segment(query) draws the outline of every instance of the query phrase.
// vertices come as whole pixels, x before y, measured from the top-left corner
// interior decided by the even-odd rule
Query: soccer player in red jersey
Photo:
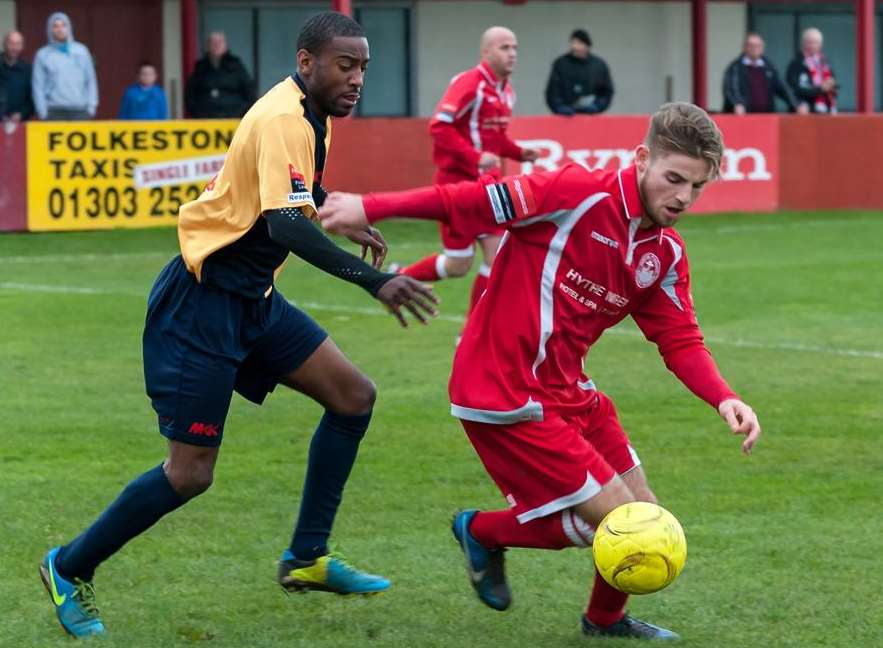
[[[437,107],[429,126],[433,145],[433,161],[437,168],[432,183],[442,184],[478,179],[479,175],[486,174],[499,178],[501,159],[507,158],[519,161],[535,161],[539,155],[537,151],[520,147],[506,135],[516,97],[509,80],[517,60],[517,39],[512,31],[504,27],[494,26],[485,31],[480,40],[481,60],[477,66],[454,77]],[[473,231],[457,229],[447,222],[440,225],[443,252],[429,256],[401,269],[401,273],[422,281],[435,281],[450,277],[461,277],[467,274],[472,265],[476,239],[481,246],[484,260],[474,281],[469,310],[483,294],[503,229],[493,222]]]
[[[651,120],[649,130],[632,166],[616,171],[590,171],[574,163],[553,171],[389,193],[331,195],[320,215],[327,230],[346,233],[386,217],[430,218],[463,226],[501,226],[507,228],[488,287],[468,321],[455,356],[449,390],[452,414],[460,419],[474,448],[511,507],[500,511],[462,511],[455,516],[453,531],[466,555],[470,578],[481,600],[494,609],[506,609],[512,600],[503,568],[504,547],[560,548],[592,544],[593,530],[609,511],[632,500],[656,502],[637,456],[619,422],[614,405],[583,372],[583,358],[602,333],[629,315],[659,350],[668,368],[695,394],[717,410],[734,434],[743,435],[742,451],[749,454],[762,433],[755,412],[728,387],[704,343],[693,308],[685,243],[672,227],[718,173],[724,146],[719,130],[704,111],[690,103],[664,104]],[[625,614],[626,596],[597,576],[582,626],[584,634],[671,639],[678,635]]]

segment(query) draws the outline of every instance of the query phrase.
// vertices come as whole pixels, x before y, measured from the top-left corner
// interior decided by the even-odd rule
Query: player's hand
[[[366,231],[369,225],[363,204],[361,195],[341,192],[332,192],[327,197],[323,205],[319,210],[318,214],[322,227],[329,232],[349,237]]]
[[[478,165],[480,171],[485,172],[491,169],[499,167],[501,163],[500,157],[493,153],[487,152],[483,152],[480,157]]]
[[[375,268],[380,270],[388,252],[388,246],[384,238],[378,229],[369,226],[362,230],[352,232],[346,235],[349,240],[360,245],[362,249],[361,254],[361,259],[365,261],[370,248],[372,255],[371,265]]]
[[[376,296],[378,300],[382,302],[398,320],[403,327],[409,327],[404,315],[403,309],[407,309],[415,318],[423,324],[427,324],[427,316],[434,317],[438,314],[434,305],[438,304],[438,299],[430,287],[417,280],[405,275],[398,275],[388,281],[381,287]]]
[[[738,399],[727,399],[720,403],[718,410],[720,415],[727,423],[734,434],[742,435],[746,437],[742,444],[742,450],[745,455],[750,454],[761,433],[761,428],[755,413],[750,406]]]
[[[539,150],[531,148],[522,149],[521,161],[526,162],[535,162],[539,158],[540,154]]]

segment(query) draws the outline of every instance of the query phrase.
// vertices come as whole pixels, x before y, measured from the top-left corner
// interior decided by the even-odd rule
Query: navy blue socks
[[[128,541],[142,533],[158,521],[163,516],[181,506],[185,501],[173,488],[160,465],[142,475],[127,485],[118,497],[86,531],[61,549],[56,560],[56,568],[65,579],[77,577],[90,582],[97,566],[116,552]]]
[[[343,490],[356,458],[358,448],[371,420],[371,413],[355,416],[340,415],[326,410],[312,439],[309,451],[307,468],[299,516],[289,551],[299,560],[310,561],[328,552],[327,543],[336,513],[342,498]]]

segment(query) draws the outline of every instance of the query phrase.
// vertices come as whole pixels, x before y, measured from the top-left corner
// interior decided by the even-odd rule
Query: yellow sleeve
[[[316,208],[311,191],[314,175],[314,147],[299,117],[295,115],[278,115],[270,120],[258,133],[257,158],[261,211],[292,207],[301,207],[308,216],[313,217],[316,213]]]

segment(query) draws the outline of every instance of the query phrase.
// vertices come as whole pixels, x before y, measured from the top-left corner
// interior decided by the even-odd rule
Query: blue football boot
[[[582,631],[585,636],[603,636],[633,638],[655,640],[669,640],[676,641],[680,639],[679,635],[671,631],[639,620],[626,614],[621,620],[609,626],[602,627],[594,624],[583,615],[581,619]]]
[[[95,594],[92,583],[76,578],[70,581],[62,577],[55,568],[55,559],[61,547],[55,547],[48,552],[40,564],[41,579],[52,600],[58,620],[65,631],[76,639],[105,633],[105,628],[99,617],[99,611],[95,601]]]
[[[505,576],[504,563],[504,549],[489,550],[480,544],[469,531],[469,525],[479,510],[469,509],[456,513],[452,522],[452,531],[465,556],[466,568],[472,585],[481,601],[493,609],[504,612],[511,604],[512,596]]]
[[[311,561],[297,560],[290,550],[285,550],[279,563],[278,582],[287,591],[305,592],[310,590],[336,593],[341,595],[360,594],[376,594],[386,591],[391,585],[390,581],[383,577],[359,571],[344,560],[341,556],[332,553],[321,556]]]

